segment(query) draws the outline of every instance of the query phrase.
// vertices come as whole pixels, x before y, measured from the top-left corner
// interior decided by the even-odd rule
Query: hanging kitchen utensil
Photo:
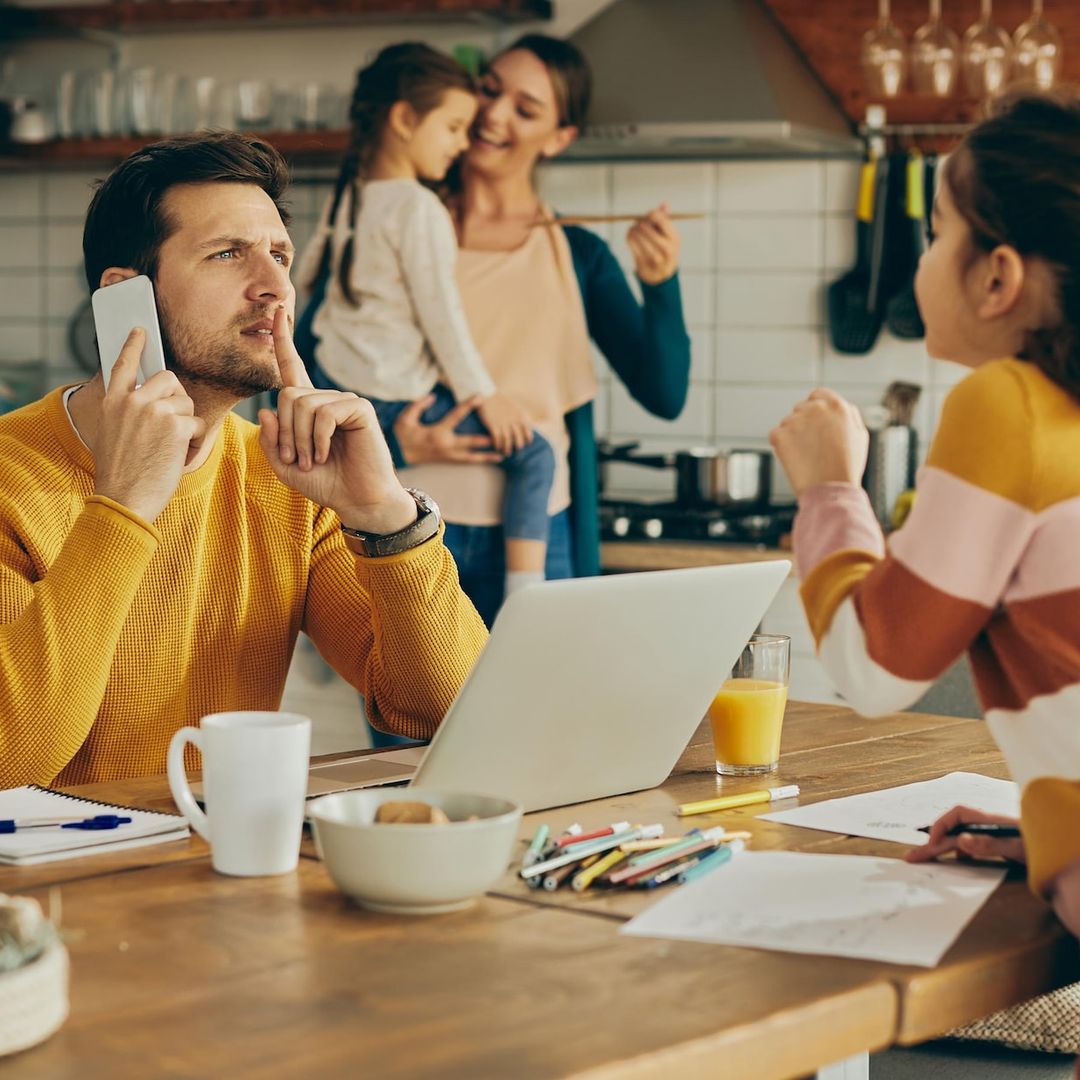
[[[926,233],[926,220],[924,174],[924,161],[921,152],[914,151],[908,156],[905,172],[906,179],[905,188],[904,223],[909,235],[909,258],[903,286],[887,303],[885,321],[890,331],[898,338],[912,340],[924,337],[925,330],[915,295],[914,279],[920,257],[925,249]]]
[[[884,156],[878,160],[875,173],[874,202],[870,243],[870,266],[866,299],[867,309],[875,313],[880,323],[886,300],[889,294],[891,268],[886,259],[889,244],[890,222],[895,219],[895,212],[890,204],[894,201],[896,188],[892,180],[895,159],[889,156]]]
[[[841,353],[855,355],[865,354],[872,348],[880,330],[881,314],[868,304],[872,257],[872,243],[877,169],[882,159],[871,159],[864,162],[861,170],[856,215],[856,261],[853,267],[829,286],[827,298],[830,339],[834,349]]]

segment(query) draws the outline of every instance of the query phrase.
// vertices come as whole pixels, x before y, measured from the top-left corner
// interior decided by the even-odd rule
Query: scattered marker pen
[[[718,844],[724,832],[723,828],[716,828],[702,833],[688,844],[673,845],[672,849],[663,849],[651,854],[651,858],[647,861],[621,869],[612,874],[609,879],[612,885],[616,885],[621,883],[634,884],[651,876],[660,869],[675,861],[679,861],[691,855],[710,850]]]
[[[580,833],[574,836],[562,836],[556,842],[557,846],[561,848],[571,844],[581,843],[587,841],[628,831],[632,828],[629,821],[624,821],[612,824],[605,828],[589,832]]]
[[[678,884],[684,884],[696,880],[730,860],[736,854],[745,849],[745,842],[741,840],[734,840],[728,844],[722,845],[714,852],[704,857],[695,865],[685,870],[678,877]]]
[[[549,828],[547,824],[540,824],[524,856],[522,866],[526,867],[532,865],[540,860],[549,835]]]
[[[573,878],[571,884],[574,891],[581,892],[586,890],[596,878],[615,866],[625,858],[625,854],[618,847],[601,857],[595,860],[589,866],[580,868]]]
[[[683,816],[727,810],[748,805],[797,797],[800,793],[799,785],[789,785],[762,790],[726,796],[680,805],[677,810],[678,816]]]
[[[518,876],[528,879],[538,875],[542,876],[569,864],[580,862],[584,857],[594,854],[603,854],[610,850],[619,846],[620,841],[617,836],[610,836],[582,844],[582,850],[574,851],[564,851],[551,858],[521,869]],[[633,829],[627,836],[633,838],[647,838],[663,835],[663,824],[654,824]]]

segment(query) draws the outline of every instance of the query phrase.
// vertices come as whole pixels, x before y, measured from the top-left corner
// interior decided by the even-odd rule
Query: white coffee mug
[[[211,844],[213,868],[220,873],[238,876],[276,875],[296,869],[304,816],[308,774],[311,720],[291,712],[221,712],[203,717],[200,728],[183,727],[173,735],[168,752],[167,767],[170,788],[176,804],[196,832]],[[202,778],[205,813],[197,806],[189,785],[184,764],[184,746],[189,741],[202,751]]]

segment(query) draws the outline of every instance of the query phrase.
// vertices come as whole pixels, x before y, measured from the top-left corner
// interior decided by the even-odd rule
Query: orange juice
[[[725,765],[747,770],[771,771],[778,763],[782,724],[788,690],[786,685],[773,681],[748,678],[731,678],[725,681],[709,708],[718,771]]]

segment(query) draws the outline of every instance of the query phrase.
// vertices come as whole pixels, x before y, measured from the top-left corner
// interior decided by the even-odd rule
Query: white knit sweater
[[[343,197],[333,223],[329,222],[330,202],[324,207],[318,232],[298,263],[298,281],[311,283],[326,235],[332,236],[333,267],[324,301],[312,327],[319,341],[315,356],[321,368],[338,384],[363,395],[390,400],[413,400],[426,394],[438,381],[447,384],[459,401],[475,394],[486,396],[494,392],[494,384],[472,340],[454,276],[458,247],[451,217],[436,195],[416,181],[405,179],[367,181],[361,188],[350,276],[351,288],[359,304],[352,306],[342,292],[336,270],[350,231],[350,199]]]

